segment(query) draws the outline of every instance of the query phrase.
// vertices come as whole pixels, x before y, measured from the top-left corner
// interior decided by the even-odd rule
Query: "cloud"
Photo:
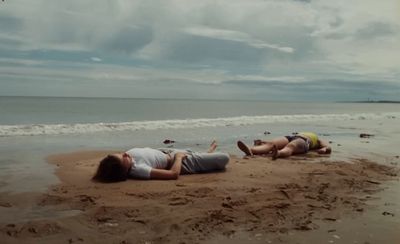
[[[3,33],[9,33],[7,34],[13,33],[20,30],[22,27],[22,22],[19,18],[12,16],[5,14],[7,15],[0,16],[0,29],[1,29]]]
[[[9,80],[20,81],[34,80],[39,83],[41,79],[67,84],[87,82],[93,85],[97,82],[130,86],[141,83],[144,92],[146,82],[160,85],[154,89],[161,89],[161,84],[169,83],[190,89],[191,85],[205,87],[222,86],[227,89],[233,89],[231,94],[240,94],[239,88],[256,81],[262,84],[309,84],[323,80],[326,86],[341,79],[343,87],[352,86],[352,81],[377,81],[376,89],[381,90],[381,83],[399,82],[400,48],[398,41],[400,34],[398,10],[399,6],[397,0],[390,0],[378,2],[373,0],[355,0],[351,6],[346,0],[328,1],[275,0],[233,1],[224,0],[184,1],[177,0],[163,1],[92,0],[82,1],[19,0],[5,2],[0,10],[0,62],[1,66],[0,85],[6,83],[11,86]],[[288,85],[284,87],[303,90],[310,87]],[[21,89],[21,93],[32,90]],[[2,86],[2,94],[7,94]],[[339,95],[339,89],[333,89]]]
[[[363,27],[357,30],[355,34],[357,38],[364,40],[365,39],[377,38],[389,36],[393,35],[399,32],[400,29],[399,26],[395,26],[392,24],[380,22],[371,22],[369,23],[368,23]]]
[[[344,80],[336,80],[326,79],[324,80],[315,80],[295,83],[269,80],[270,81],[262,80],[237,80],[224,82],[227,86],[246,87],[247,91],[252,91],[253,93],[252,98],[258,98],[267,97],[271,100],[287,100],[294,101],[298,100],[309,101],[357,101],[373,99],[380,99],[397,100],[397,92],[400,88],[400,84],[391,82],[383,83],[378,80],[364,80],[360,81]],[[376,89],[377,83],[380,83],[380,89]],[[346,90],[342,88],[346,86]]]
[[[103,60],[101,58],[95,57],[91,57],[90,59],[95,62],[100,62]]]
[[[43,63],[43,61],[38,60],[14,58],[0,58],[0,65],[4,67],[7,66],[15,67],[16,66],[35,66],[42,65]]]
[[[312,1],[310,0],[292,0],[295,1],[307,3],[310,3]]]
[[[107,50],[111,52],[115,52],[129,55],[136,51],[141,49],[152,41],[152,31],[150,28],[142,27],[134,27],[130,26],[128,27],[124,27],[110,33],[109,37],[104,39],[100,44],[103,48],[103,49]]]
[[[289,53],[294,52],[294,49],[290,47],[283,47],[276,44],[272,44],[261,41],[253,38],[249,35],[245,33],[236,31],[228,30],[216,29],[205,27],[193,27],[182,30],[186,33],[193,35],[224,40],[244,43],[252,47],[257,48],[268,48],[275,49],[282,52]]]
[[[263,82],[268,83],[272,81],[273,82],[293,83],[300,83],[309,81],[304,77],[296,76],[271,76],[253,75],[238,75],[229,81],[227,81],[228,83],[234,81],[232,80],[238,81],[253,82],[251,81],[259,82]]]
[[[255,64],[260,63],[265,56],[265,52],[269,50],[262,50],[249,46],[242,42],[228,41],[219,39],[200,37],[195,37],[191,35],[182,35],[176,40],[168,44],[161,54],[161,59],[166,60],[171,60],[177,62],[189,64],[207,64],[215,66],[224,66],[229,69],[228,66],[235,65],[242,63],[244,67],[250,64]]]

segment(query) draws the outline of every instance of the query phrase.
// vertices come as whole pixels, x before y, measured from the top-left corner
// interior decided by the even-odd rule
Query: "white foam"
[[[21,136],[46,135],[75,134],[101,132],[122,131],[151,130],[164,129],[184,129],[204,127],[242,126],[247,125],[266,124],[271,123],[300,122],[331,121],[335,120],[339,121],[346,120],[368,120],[386,118],[400,118],[400,113],[392,112],[394,113],[372,113],[350,114],[297,115],[277,115],[255,116],[245,116],[221,118],[188,119],[174,120],[139,121],[115,123],[88,123],[66,124],[43,124],[21,125],[0,125],[0,136]]]

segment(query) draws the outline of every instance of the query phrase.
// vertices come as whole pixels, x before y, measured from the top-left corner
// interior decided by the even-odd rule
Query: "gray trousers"
[[[177,152],[182,152],[188,155],[182,162],[181,174],[190,174],[211,172],[224,170],[230,159],[229,154],[220,152],[206,153],[193,152],[192,150],[182,149],[160,148],[159,150],[163,151],[165,153],[170,154],[171,158],[173,158]]]

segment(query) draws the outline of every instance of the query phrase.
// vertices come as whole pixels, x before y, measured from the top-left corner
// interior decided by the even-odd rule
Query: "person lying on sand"
[[[331,154],[331,147],[324,141],[318,138],[317,134],[310,132],[301,132],[294,135],[275,138],[269,141],[255,140],[254,142],[254,146],[250,147],[241,141],[238,141],[237,144],[238,148],[242,151],[248,156],[267,154],[271,153],[274,160],[278,158],[283,158],[288,157],[294,154],[302,154],[306,153],[310,150],[316,150],[320,154]]]
[[[124,153],[118,153],[109,155],[101,160],[96,172],[92,179],[101,182],[111,182],[124,181],[129,178],[148,179],[170,180],[178,178],[180,174],[191,174],[218,171],[224,170],[230,158],[228,154],[224,153],[214,152],[217,147],[216,141],[212,141],[209,150],[205,153],[193,152],[189,150],[165,148],[164,149],[142,148],[134,148],[129,150]]]

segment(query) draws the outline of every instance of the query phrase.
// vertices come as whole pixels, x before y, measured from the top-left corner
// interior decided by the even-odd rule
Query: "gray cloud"
[[[312,1],[310,0],[292,0],[296,2],[310,3]]]
[[[264,92],[275,86],[275,92],[296,96],[290,89],[304,95],[310,89],[319,94],[346,94],[351,97],[351,92],[341,91],[339,85],[352,89],[357,87],[353,80],[365,85],[363,89],[356,90],[361,94],[370,93],[374,83],[376,91],[388,94],[385,84],[399,82],[400,46],[395,40],[399,37],[398,16],[389,10],[395,8],[397,0],[389,0],[378,3],[373,0],[355,0],[357,4],[350,6],[346,0],[328,1],[257,0],[253,1],[206,0],[202,1],[116,1],[96,0],[79,1],[21,0],[6,2],[0,10],[0,72],[0,86],[7,82],[9,89],[0,90],[0,95],[6,95],[10,91],[18,92],[9,81],[34,80],[39,94],[41,80],[53,80],[55,89],[59,86],[60,92],[74,89],[64,87],[73,84],[79,86],[79,82],[94,86],[100,82],[105,87],[111,87],[115,84],[129,87],[140,84],[143,94],[153,94],[146,90],[146,84],[158,84],[157,89],[166,88],[166,82],[189,90],[193,87],[213,90],[217,84],[227,94],[239,96],[241,91],[248,95],[246,86],[255,86]],[[35,86],[30,89],[20,89],[20,94],[34,92]],[[252,89],[254,93],[262,97],[262,92]],[[323,81],[321,86],[315,80]],[[323,86],[331,92],[324,91]]]
[[[126,54],[131,54],[135,51],[140,49],[151,42],[153,37],[151,28],[141,27],[134,27],[136,28],[129,27],[125,27],[120,29],[115,33],[108,39],[104,41],[103,45],[104,49],[113,52],[121,53]]]
[[[389,23],[377,22],[371,22],[361,28],[357,30],[355,34],[356,38],[363,39],[363,40],[367,39],[384,37],[392,35],[399,32],[400,28],[399,27]]]
[[[286,96],[287,100],[294,100],[298,99],[308,101],[358,101],[372,99],[380,99],[397,100],[398,92],[400,89],[400,84],[394,83],[383,83],[378,80],[360,81],[338,80],[321,80],[297,82],[280,81],[269,81],[261,80],[257,81],[253,80],[249,81],[243,80],[238,80],[234,81],[225,81],[224,83],[229,86],[230,85],[241,87],[256,91],[264,91],[266,95],[275,97],[273,99],[281,100],[273,95],[277,93]],[[376,89],[378,82],[380,85],[380,89]]]
[[[2,47],[8,50],[15,48],[22,45],[23,41],[16,37],[23,27],[23,22],[19,19],[15,17],[6,15],[1,16],[0,14],[0,48]]]
[[[0,16],[0,28],[2,32],[11,33],[16,32],[22,29],[23,24],[21,20],[20,19],[13,16],[12,16],[2,15],[4,16]]]
[[[250,62],[255,63],[260,62],[267,51],[257,48],[249,46],[241,42],[223,40],[206,38],[207,37],[195,37],[191,35],[182,35],[180,39],[173,43],[169,47],[165,52],[165,58],[185,62],[214,62],[218,61],[225,62],[232,62],[237,63],[238,61],[242,63]]]

